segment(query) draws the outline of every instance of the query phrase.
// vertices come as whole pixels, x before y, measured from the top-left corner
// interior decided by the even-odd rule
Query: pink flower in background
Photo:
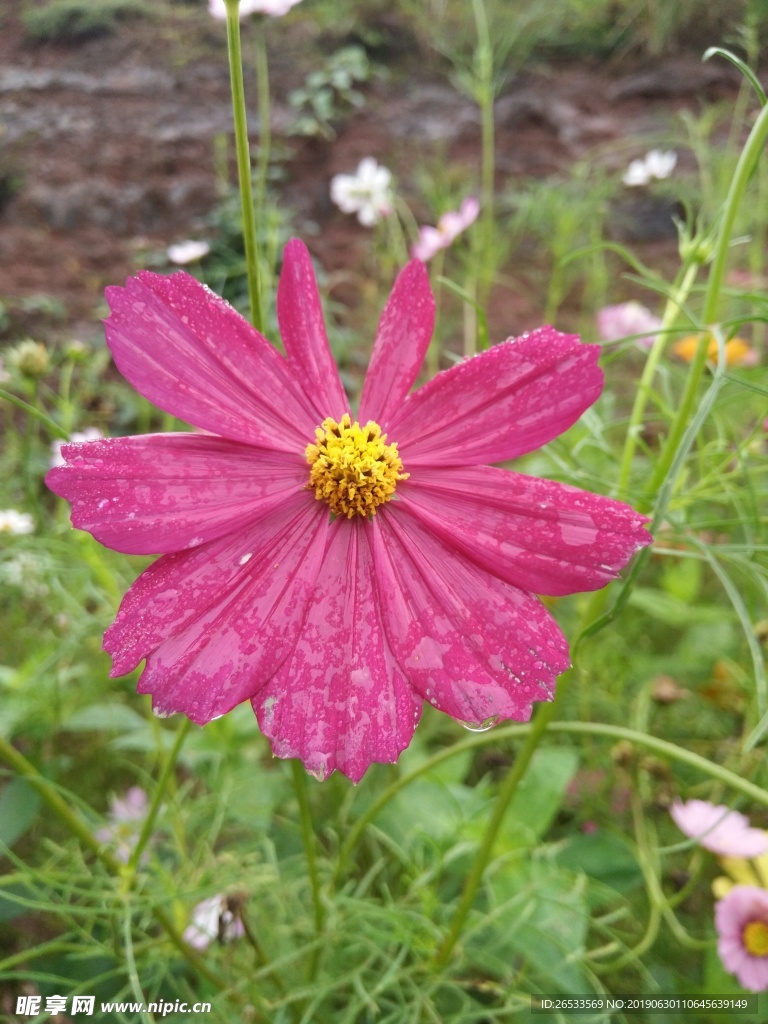
[[[637,340],[642,347],[650,348],[655,341],[663,322],[646,307],[635,301],[606,306],[597,313],[597,326],[601,338],[606,341],[616,341],[636,335],[641,336]]]
[[[742,814],[722,805],[716,805],[700,800],[690,800],[685,803],[675,800],[669,811],[678,828],[688,837],[697,840],[702,847],[721,856],[748,858],[756,857],[768,851],[768,833],[750,826],[749,820]]]
[[[478,217],[480,208],[478,200],[473,197],[468,197],[462,203],[459,211],[451,211],[441,216],[436,227],[426,226],[420,228],[418,240],[411,249],[411,256],[424,262],[428,261],[439,251],[450,246],[459,234],[468,228]]]
[[[234,915],[228,906],[226,898],[222,895],[216,895],[200,902],[193,910],[191,922],[183,933],[183,939],[194,948],[200,951],[207,949],[211,942],[217,939],[226,942],[242,937],[245,933],[242,921]]]
[[[717,950],[723,965],[728,972],[734,974],[742,987],[753,992],[768,991],[768,891],[755,886],[737,885],[715,906],[715,924],[718,935]]]
[[[128,863],[132,851],[138,840],[142,825],[148,813],[148,801],[146,791],[135,786],[128,789],[123,798],[113,797],[107,817],[108,823],[93,834],[99,842],[116,846],[116,857],[124,863]]]
[[[253,14],[262,14],[274,17],[282,17],[302,0],[240,0],[239,7],[239,15],[240,19]],[[224,0],[209,0],[209,12],[211,16],[219,20],[226,20],[226,8]]]
[[[414,260],[399,274],[381,318],[358,414],[352,413],[330,352],[311,260],[303,243],[293,239],[286,247],[276,301],[285,357],[225,302],[183,271],[167,277],[144,271],[108,292],[107,340],[119,370],[150,402],[207,433],[150,434],[62,446],[67,465],[48,472],[47,483],[72,502],[72,523],[116,551],[163,555],[132,585],[104,639],[118,676],[147,661],[138,686],[162,716],[181,711],[201,725],[249,699],[277,757],[298,757],[319,778],[338,769],[357,782],[372,762],[393,762],[410,741],[425,702],[475,728],[497,719],[528,720],[534,701],[551,700],[557,675],[569,665],[567,642],[536,594],[559,595],[602,588],[650,538],[643,517],[622,503],[575,488],[489,466],[534,451],[569,428],[603,389],[598,348],[546,327],[507,341],[443,372],[410,395],[433,331],[434,303],[423,263]]]

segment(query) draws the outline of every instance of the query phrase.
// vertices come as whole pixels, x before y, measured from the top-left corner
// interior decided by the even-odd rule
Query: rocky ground
[[[21,25],[21,0],[6,0],[0,33],[0,298],[17,299],[45,293],[64,303],[68,324],[92,317],[106,283],[120,282],[136,265],[137,254],[190,236],[218,201],[221,183],[215,155],[230,132],[231,116],[223,25],[210,20],[203,5],[177,4],[163,20],[125,22],[117,33],[72,43],[35,43],[26,36]],[[704,64],[695,53],[660,62],[599,63],[594,60],[535,66],[512,74],[496,104],[499,186],[530,176],[541,178],[562,170],[603,144],[670,129],[680,108],[699,109],[703,101],[734,97],[739,82],[735,69],[719,60]],[[366,231],[331,205],[327,186],[333,173],[352,170],[362,156],[373,155],[396,170],[405,192],[414,191],[413,167],[431,156],[472,167],[479,163],[479,115],[472,102],[454,89],[435,60],[431,63],[391,25],[383,24],[380,33],[392,43],[383,54],[392,74],[365,87],[366,105],[337,121],[333,140],[290,137],[283,191],[299,221],[318,225],[310,246],[328,271],[355,265],[367,243]],[[284,98],[328,44],[306,18],[290,17],[270,25],[274,131],[278,140],[290,130],[292,114]],[[672,230],[668,212],[633,209],[629,197],[629,234],[646,244],[667,244]],[[246,83],[255,110],[255,85],[249,68]],[[252,117],[252,134],[256,140],[259,126]]]

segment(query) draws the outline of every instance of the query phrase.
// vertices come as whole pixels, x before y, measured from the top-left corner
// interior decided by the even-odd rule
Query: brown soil
[[[0,33],[0,297],[22,298],[44,293],[66,304],[66,330],[92,319],[106,284],[121,282],[148,250],[162,252],[169,243],[195,235],[219,198],[214,155],[216,138],[229,137],[231,120],[223,25],[211,21],[202,4],[176,3],[162,20],[125,22],[116,33],[75,43],[33,43],[25,36],[20,19],[22,0],[6,0]],[[676,111],[735,94],[739,78],[729,65],[692,56],[652,64],[612,65],[588,61],[537,67],[512,75],[496,105],[499,189],[522,178],[555,175],[591,153],[615,170],[642,151],[643,143],[617,151],[617,141],[674,130]],[[393,35],[392,76],[367,87],[365,107],[338,121],[333,141],[291,137],[282,195],[296,212],[297,231],[312,223],[319,228],[307,241],[325,270],[342,275],[364,264],[370,233],[332,207],[327,190],[332,174],[353,169],[362,156],[372,155],[395,170],[402,189],[420,215],[414,168],[428,161],[477,169],[479,162],[479,118],[476,108],[416,51],[402,53],[401,36]],[[274,132],[278,139],[289,127],[292,115],[282,98],[322,56],[325,43],[307,18],[292,16],[269,25]],[[528,294],[524,251],[508,270],[519,285],[495,298],[491,317],[521,329],[536,323],[538,298]],[[673,234],[667,210],[658,224],[641,209],[633,215],[640,244],[670,249]],[[255,109],[255,85],[249,73],[246,86]],[[244,26],[247,55],[252,27]]]

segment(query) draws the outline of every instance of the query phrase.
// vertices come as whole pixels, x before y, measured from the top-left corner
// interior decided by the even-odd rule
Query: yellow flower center
[[[760,957],[764,957],[768,956],[768,923],[761,920],[756,920],[748,923],[743,930],[742,939],[747,952],[754,956]]]
[[[375,515],[378,507],[392,498],[397,482],[410,476],[402,471],[403,465],[398,453],[397,444],[386,444],[386,436],[377,423],[370,421],[361,427],[358,422],[353,422],[347,413],[337,422],[329,417],[315,430],[316,442],[306,448],[306,458],[311,467],[309,486],[315,490],[316,499],[326,501],[335,515],[350,518],[355,514],[364,516]]]

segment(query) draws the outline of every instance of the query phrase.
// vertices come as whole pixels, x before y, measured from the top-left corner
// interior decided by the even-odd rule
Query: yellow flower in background
[[[723,899],[737,885],[746,885],[761,888],[768,890],[768,853],[764,853],[748,860],[743,858],[731,857],[720,857],[720,863],[730,877],[720,876],[713,881],[712,886],[713,893],[716,899]]]
[[[736,337],[726,342],[725,347],[726,366],[754,366],[758,361],[757,352],[744,339]],[[688,335],[675,343],[671,348],[675,355],[688,362],[692,362],[698,347],[700,335]],[[711,361],[716,362],[718,358],[718,347],[716,339],[710,335],[707,354]]]

